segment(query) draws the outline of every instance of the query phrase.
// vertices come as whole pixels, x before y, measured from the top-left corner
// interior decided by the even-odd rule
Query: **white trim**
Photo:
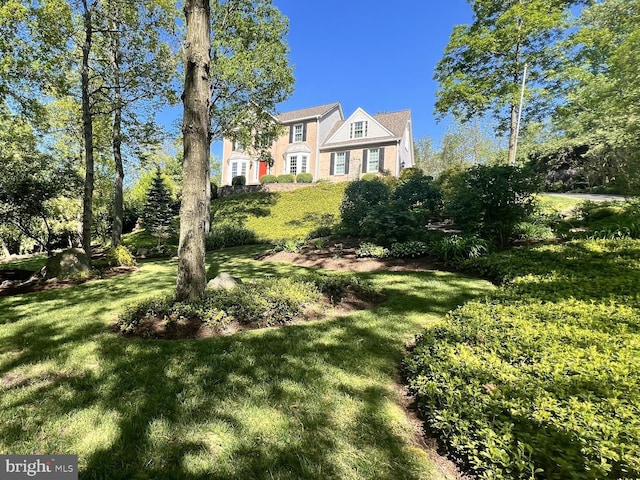
[[[354,117],[358,116],[358,114],[365,116],[367,121],[369,121],[369,131],[371,131],[371,124],[375,124],[388,134],[388,136],[393,138],[393,139],[397,138],[396,135],[379,122],[371,115],[365,111],[359,106],[344,122],[342,126],[335,131],[324,143],[325,146],[328,146],[336,135],[342,131],[348,129],[354,121]],[[382,139],[386,139],[386,137],[361,137],[356,139],[350,138],[350,135],[347,136],[352,140],[357,141],[361,140],[365,138],[376,138],[378,142]]]

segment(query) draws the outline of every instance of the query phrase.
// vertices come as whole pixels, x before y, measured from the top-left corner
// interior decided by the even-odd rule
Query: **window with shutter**
[[[335,170],[334,174],[337,175],[344,175],[345,173],[345,169],[346,153],[344,152],[339,152],[335,154]]]

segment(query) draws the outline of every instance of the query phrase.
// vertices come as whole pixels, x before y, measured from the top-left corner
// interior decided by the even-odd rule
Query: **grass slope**
[[[260,239],[269,241],[290,238],[299,238],[304,237],[323,224],[339,222],[340,216],[339,209],[347,182],[336,184],[324,184],[302,188],[289,192],[270,193],[264,192],[236,195],[214,200],[212,204],[212,224],[229,223],[236,225],[243,225],[247,228],[256,232]]]
[[[339,478],[411,479],[432,478],[431,464],[423,451],[410,445],[410,428],[396,400],[394,385],[404,346],[416,331],[441,318],[450,309],[493,288],[486,282],[437,272],[366,274],[375,284],[387,290],[389,299],[376,309],[339,318],[278,329],[247,332],[232,337],[178,342],[127,340],[109,333],[108,327],[125,305],[145,297],[171,291],[175,281],[175,261],[145,261],[136,273],[69,288],[0,299],[0,451],[21,454],[41,452],[79,454],[81,479],[316,479]],[[292,274],[302,269],[293,265],[252,261],[256,248],[222,250],[208,257],[222,269],[245,278]]]

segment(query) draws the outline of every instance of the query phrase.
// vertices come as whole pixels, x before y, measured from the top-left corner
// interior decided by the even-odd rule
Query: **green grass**
[[[139,248],[152,248],[158,245],[158,240],[151,235],[146,229],[142,229],[122,235],[123,244],[133,251]]]
[[[538,194],[537,197],[540,206],[545,211],[551,213],[568,213],[570,212],[584,202],[584,199],[563,196],[550,194]]]
[[[46,264],[47,258],[46,254],[42,254],[38,255],[35,255],[20,259],[15,259],[10,261],[0,262],[0,270],[13,269],[30,270],[35,271],[40,269]]]
[[[212,224],[221,223],[241,224],[255,232],[261,240],[271,241],[288,238],[300,238],[305,237],[313,230],[327,223],[338,223],[340,219],[339,209],[347,183],[337,184],[325,184],[301,188],[290,192],[269,193],[264,192],[236,195],[214,200],[212,204]]]
[[[441,272],[379,273],[362,275],[389,293],[387,301],[371,311],[289,327],[246,332],[231,337],[177,342],[130,340],[111,334],[108,328],[127,303],[172,290],[175,282],[175,260],[144,261],[137,272],[70,288],[0,299],[0,452],[23,454],[38,452],[78,454],[81,479],[286,479],[323,479],[334,478],[409,479],[432,478],[432,466],[425,452],[411,445],[411,431],[394,391],[404,347],[413,334],[464,301],[492,290],[487,282]],[[260,248],[245,247],[212,253],[207,260],[244,279],[300,273],[305,269],[284,263],[265,263],[252,260]]]

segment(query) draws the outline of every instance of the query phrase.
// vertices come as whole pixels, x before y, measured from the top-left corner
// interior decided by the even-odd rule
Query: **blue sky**
[[[434,68],[443,53],[454,25],[471,23],[471,9],[466,0],[398,0],[394,2],[379,0],[362,1],[324,0],[313,2],[302,0],[273,0],[275,4],[290,21],[289,45],[291,62],[295,65],[295,92],[289,100],[279,106],[279,112],[337,101],[341,101],[346,117],[359,107],[370,113],[411,109],[415,139],[427,134],[437,139],[441,135],[444,125],[436,125],[433,112],[437,84],[433,79]]]

